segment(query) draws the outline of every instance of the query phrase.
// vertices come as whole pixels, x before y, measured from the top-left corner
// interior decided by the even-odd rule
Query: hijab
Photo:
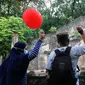
[[[14,47],[11,49],[10,56],[1,64],[0,69],[0,85],[10,85],[9,83],[11,83],[11,85],[15,85],[19,85],[19,83],[16,83],[20,81],[22,77],[24,77],[25,74],[29,63],[28,58],[29,57],[25,54],[24,53],[24,49],[26,46],[27,45],[23,42],[18,42],[16,43],[15,43]],[[12,72],[12,76],[11,74]],[[6,81],[6,84],[5,83]]]

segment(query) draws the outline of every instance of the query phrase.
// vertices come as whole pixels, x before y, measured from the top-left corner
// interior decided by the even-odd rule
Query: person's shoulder
[[[75,45],[71,47],[71,51],[69,52],[72,54],[76,54],[80,49],[81,51],[81,46],[79,45]]]
[[[76,49],[81,46],[79,45],[75,45],[70,47],[73,49]]]
[[[55,48],[50,51],[50,55],[55,55],[55,51],[59,49],[57,48]]]

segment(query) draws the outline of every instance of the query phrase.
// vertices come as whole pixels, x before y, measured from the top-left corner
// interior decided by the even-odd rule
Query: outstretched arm
[[[80,34],[82,38],[84,43],[85,43],[85,34],[82,28],[80,27],[76,27],[77,30]]]
[[[28,58],[30,60],[31,60],[38,56],[39,50],[42,43],[42,41],[45,37],[45,36],[44,32],[41,32],[39,38],[39,39],[36,44],[32,51],[29,53]]]
[[[72,56],[78,56],[78,57],[85,54],[85,44],[83,45],[76,45],[72,47],[72,54],[71,52]],[[84,43],[85,43],[85,34],[82,28],[80,27],[76,27],[77,30],[80,34],[82,38]]]

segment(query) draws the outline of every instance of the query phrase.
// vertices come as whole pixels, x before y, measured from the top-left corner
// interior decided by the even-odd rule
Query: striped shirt
[[[41,45],[42,41],[40,40],[38,40],[35,46],[32,50],[28,55],[28,59],[31,60],[35,58],[35,56],[36,58],[39,52],[39,49]]]

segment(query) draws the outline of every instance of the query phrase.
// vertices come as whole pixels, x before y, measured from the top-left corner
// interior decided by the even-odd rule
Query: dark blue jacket
[[[18,43],[14,45],[14,49],[13,47],[10,53],[10,57],[9,57],[4,61],[0,67],[0,85],[27,85],[27,83],[26,79],[27,81],[26,76],[27,76],[26,73],[28,66],[30,61],[36,57],[37,57],[39,51],[40,45],[41,47],[41,42],[43,41],[39,40],[38,40],[35,46],[32,51],[28,54],[29,53],[25,54],[24,52],[25,51],[23,51],[26,45],[18,42]]]

